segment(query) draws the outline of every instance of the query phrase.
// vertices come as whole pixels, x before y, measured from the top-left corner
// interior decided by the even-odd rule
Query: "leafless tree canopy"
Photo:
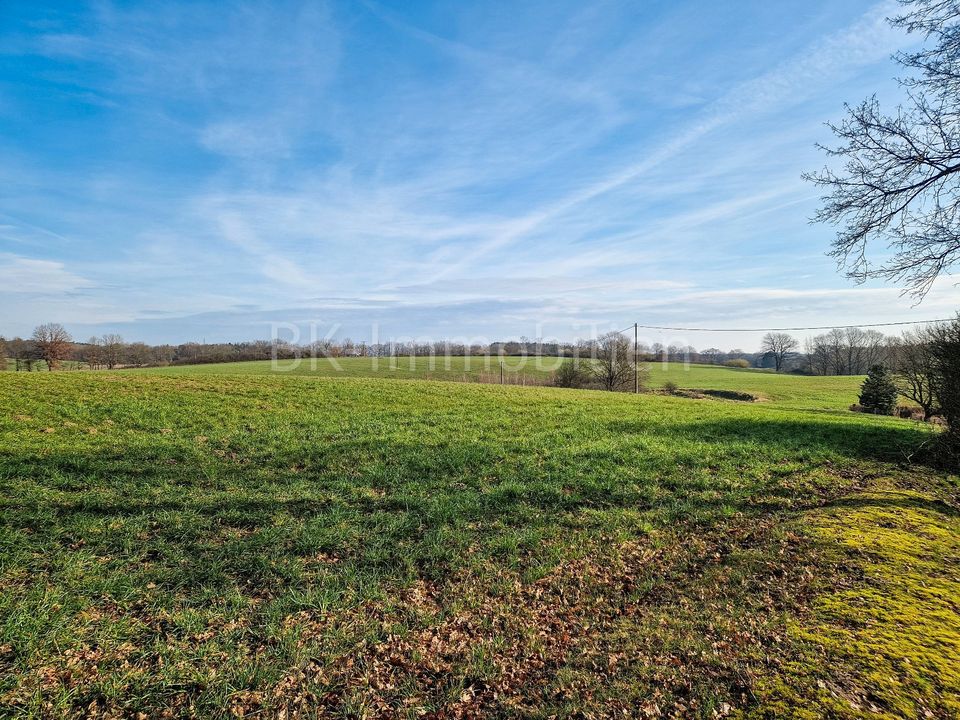
[[[33,334],[33,342],[41,358],[46,362],[48,370],[52,371],[58,368],[62,360],[68,358],[72,351],[72,338],[63,326],[57,323],[48,323],[37,327]]]
[[[871,366],[888,363],[889,341],[883,334],[873,330],[864,330],[859,328],[833,329],[808,340],[805,347],[810,372],[819,375],[858,375],[866,373]]]
[[[122,362],[125,349],[124,340],[119,334],[105,334],[100,339],[99,345],[101,349],[101,354],[103,361],[109,369],[112,369]]]
[[[827,191],[815,220],[840,226],[831,254],[853,279],[862,282],[870,278],[881,278],[898,283],[909,293],[921,300],[938,276],[948,273],[960,260],[960,0],[901,0],[905,12],[890,23],[925,36],[927,46],[917,53],[897,55],[897,61],[912,74],[901,81],[906,91],[905,103],[889,114],[883,111],[874,97],[855,107],[847,106],[847,117],[838,124],[829,125],[840,143],[836,147],[822,147],[829,156],[844,160],[841,170],[828,169],[804,176]],[[893,253],[877,265],[868,260],[868,246],[876,241],[886,245]]]
[[[925,421],[930,418],[935,408],[934,369],[930,330],[915,330],[906,332],[900,340],[893,346],[894,364],[896,375],[895,379],[899,392],[902,396],[915,402],[923,409]]]
[[[632,390],[634,383],[634,362],[632,342],[620,333],[610,333],[599,338],[596,343],[594,351],[594,361],[590,367],[596,382],[604,389],[614,391]]]
[[[771,355],[774,360],[776,372],[781,371],[789,355],[798,349],[799,343],[795,338],[788,334],[780,332],[769,332],[763,338],[761,346],[761,352]]]

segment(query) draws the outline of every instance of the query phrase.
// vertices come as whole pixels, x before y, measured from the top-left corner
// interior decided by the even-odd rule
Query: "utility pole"
[[[500,366],[500,384],[503,385],[504,383],[504,364],[502,360],[501,359]]]
[[[639,394],[639,383],[638,360],[638,325],[636,322],[634,325],[635,336],[634,349],[634,370],[635,390],[635,394]]]

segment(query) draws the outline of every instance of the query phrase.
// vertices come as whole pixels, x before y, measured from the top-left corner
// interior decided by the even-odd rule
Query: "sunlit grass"
[[[736,668],[763,652],[794,600],[781,595],[768,603],[750,587],[780,588],[772,569],[801,567],[806,547],[792,560],[776,544],[796,515],[872,476],[902,476],[898,464],[931,436],[924,424],[846,413],[848,384],[732,371],[667,369],[693,387],[734,383],[769,398],[757,403],[539,388],[271,374],[223,375],[205,366],[161,372],[6,374],[0,378],[0,701],[16,713],[47,715],[171,710],[178,715],[313,709],[340,717],[375,712],[412,716],[470,706],[501,716],[529,701],[527,715],[587,712],[625,698],[691,710],[687,715],[709,717],[725,705],[751,707]],[[704,664],[704,632],[727,649]],[[677,663],[666,679],[641,663]],[[741,625],[753,627],[754,639],[738,646]],[[902,702],[920,703],[920,685]],[[596,671],[597,652],[608,670]]]
[[[359,377],[399,379],[419,379],[498,383],[500,376],[500,361],[504,364],[504,381],[515,384],[541,384],[547,382],[560,363],[570,361],[549,357],[454,357],[345,358],[331,359],[317,358],[283,361],[259,361],[167,367],[135,371],[156,374],[189,375],[278,375],[329,377]],[[739,390],[752,393],[765,400],[788,406],[844,411],[857,400],[862,377],[856,376],[813,377],[760,370],[727,368],[722,366],[656,362],[643,364],[650,389],[660,389],[669,381],[687,389]]]

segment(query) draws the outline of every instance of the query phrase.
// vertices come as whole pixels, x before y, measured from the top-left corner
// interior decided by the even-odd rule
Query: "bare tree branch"
[[[895,26],[923,34],[930,45],[917,53],[896,55],[898,62],[916,74],[901,80],[906,89],[906,103],[891,114],[883,113],[875,96],[856,106],[846,106],[847,116],[841,123],[828,125],[839,141],[835,147],[821,147],[829,157],[844,160],[840,168],[805,174],[805,178],[827,191],[813,221],[839,226],[831,254],[850,277],[859,283],[876,277],[897,283],[919,300],[925,296],[939,276],[949,273],[960,260],[960,0],[901,0],[905,13],[889,21]],[[875,243],[882,243],[888,251],[877,265],[869,260],[868,248]]]

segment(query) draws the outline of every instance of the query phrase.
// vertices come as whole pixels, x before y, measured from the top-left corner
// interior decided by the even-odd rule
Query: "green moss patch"
[[[790,638],[800,649],[801,659],[786,663],[780,676],[759,682],[760,709],[794,717],[960,718],[960,516],[955,508],[926,493],[892,488],[844,497],[804,517],[802,530],[817,543],[817,592],[807,612],[787,623]]]

